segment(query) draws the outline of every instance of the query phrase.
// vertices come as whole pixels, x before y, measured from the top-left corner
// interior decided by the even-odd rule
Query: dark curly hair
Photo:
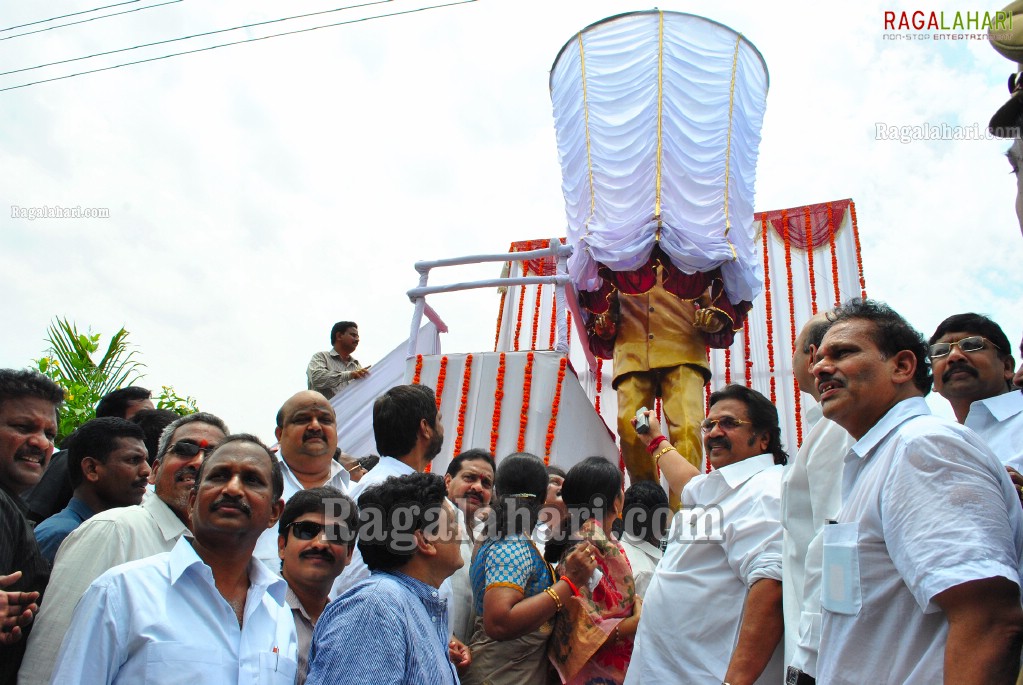
[[[440,511],[447,497],[447,491],[443,478],[437,474],[414,473],[396,477],[391,477],[379,484],[366,488],[359,497],[358,504],[360,519],[358,548],[369,570],[392,570],[402,568],[416,553],[415,532],[428,531],[439,522]]]

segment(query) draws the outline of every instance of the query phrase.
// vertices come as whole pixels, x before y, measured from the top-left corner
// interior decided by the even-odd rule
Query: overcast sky
[[[565,216],[547,81],[557,50],[580,29],[608,15],[652,6],[599,0],[481,0],[473,3],[316,30],[0,92],[0,367],[22,367],[45,352],[45,327],[57,315],[107,335],[125,325],[147,366],[146,386],[171,384],[238,429],[270,438],[280,402],[305,385],[304,371],[311,353],[327,348],[330,325],[341,318],[358,321],[363,340],[356,357],[370,364],[407,338],[412,308],[404,292],[417,284],[415,260],[504,251],[513,240],[564,235]],[[708,16],[745,34],[763,52],[771,77],[757,179],[756,209],[765,210],[852,197],[857,203],[868,294],[886,300],[928,335],[945,315],[972,310],[991,314],[1017,348],[1023,331],[1023,243],[1013,210],[1014,184],[1001,140],[876,141],[876,124],[981,127],[1007,96],[1005,80],[1014,67],[983,40],[885,40],[884,10],[993,11],[1001,7],[947,2],[825,4],[662,0],[658,7]],[[0,33],[0,72],[212,30],[341,7],[325,0],[200,2],[193,0],[15,38],[18,33],[164,1],[144,0],[99,12]],[[397,1],[1,76],[0,88],[231,41],[428,6],[424,0]],[[448,352],[491,350],[499,298],[492,290],[430,300],[452,330],[441,341]],[[106,4],[104,2],[5,2],[0,8],[0,29]],[[11,219],[10,206],[108,208],[107,219]],[[489,265],[437,276],[437,282],[496,276],[499,269]]]

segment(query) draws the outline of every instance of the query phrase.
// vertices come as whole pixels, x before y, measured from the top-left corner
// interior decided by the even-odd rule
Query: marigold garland
[[[545,465],[549,465],[551,448],[554,440],[558,414],[560,406],[562,386],[564,380],[567,363],[567,357],[562,357],[559,363],[559,367],[555,391],[551,409],[551,415],[548,424],[545,445],[544,461]]]
[[[557,304],[556,287],[552,292],[550,323],[549,340],[548,349],[555,350],[557,309]]]
[[[731,349],[727,347],[724,351],[725,379],[725,385],[731,384],[732,380],[731,371]]]
[[[598,357],[596,361],[596,379],[595,400],[594,404],[596,412],[599,414],[601,413],[601,403],[602,381],[602,373],[603,359]]]
[[[542,298],[542,284],[537,283],[536,286],[534,309],[531,332],[531,343],[530,350],[537,350],[537,342],[539,322],[541,312]]]
[[[498,351],[501,327],[507,295],[507,288],[505,288],[501,294],[499,309],[495,333],[494,351]]]
[[[834,306],[838,307],[841,303],[838,264],[834,219],[834,210],[832,202],[827,202],[827,209],[828,231],[831,259],[831,266],[834,292],[835,296],[834,301]]]
[[[520,347],[520,337],[524,307],[524,297],[525,295],[524,286],[518,287],[518,297],[516,321],[514,336],[513,347],[514,351],[519,351]],[[523,276],[528,276],[528,262],[522,262]]]
[[[567,311],[566,314],[567,336],[567,343],[569,347],[571,346],[572,332],[572,315],[570,311]]]
[[[814,268],[814,253],[813,234],[811,218],[809,206],[804,206],[804,221],[806,237],[808,270],[810,291],[811,307],[811,314],[816,315],[818,311],[817,303],[816,280]]]
[[[791,235],[786,211],[782,210],[782,220],[785,227],[784,237],[786,270],[790,326],[790,338],[792,345],[792,351],[794,354],[796,337],[795,306],[793,292],[793,275],[791,253]],[[801,443],[802,436],[801,429],[800,392],[797,385],[793,383],[793,390],[795,402],[795,418],[797,438],[797,444]]]
[[[745,378],[746,387],[752,387],[752,374],[753,362],[751,358],[751,348],[749,336],[749,321],[747,316],[743,322],[743,335]]]
[[[655,400],[655,417],[658,423],[660,423],[662,419],[662,398],[658,397]]]
[[[861,290],[861,297],[866,299],[865,281],[862,261],[861,248],[859,236],[856,211],[854,202],[850,199],[849,204],[849,209],[852,222],[858,273]]]
[[[445,382],[448,360],[448,356],[442,356],[441,358],[435,391],[436,395],[436,403],[438,410],[441,408],[442,396]]]
[[[770,274],[768,244],[768,232],[766,215],[761,213],[761,229],[763,248],[764,278],[765,309],[767,352],[768,356],[769,370],[770,399],[772,404],[776,404],[776,382],[774,370],[773,325],[772,296]]]
[[[456,437],[453,454],[457,455],[461,453],[464,436],[465,424],[465,419],[470,385],[473,356],[471,353],[466,356],[463,377],[456,429]]]
[[[413,379],[412,382],[414,384],[419,384],[420,382],[423,365],[423,354],[417,355]]]
[[[491,454],[495,454],[497,446],[501,416],[501,409],[504,396],[504,387],[506,368],[506,355],[503,351],[499,357],[499,365],[496,378],[496,387],[494,397],[494,410],[492,420],[492,424],[490,444],[490,450]]]
[[[523,398],[520,416],[520,426],[517,444],[517,452],[521,452],[525,450],[525,435],[528,422],[528,412],[530,403],[530,399],[532,379],[532,373],[534,358],[534,353],[531,351],[527,353],[527,359],[524,371],[523,386],[522,385]]]

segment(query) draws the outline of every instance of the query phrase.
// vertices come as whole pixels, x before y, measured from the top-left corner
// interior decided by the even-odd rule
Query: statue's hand
[[[593,332],[600,338],[604,340],[613,340],[616,335],[616,323],[608,311],[595,316],[593,323]]]
[[[711,334],[717,333],[723,329],[728,323],[728,319],[724,314],[717,310],[708,308],[702,308],[695,311],[694,327],[701,332]]]

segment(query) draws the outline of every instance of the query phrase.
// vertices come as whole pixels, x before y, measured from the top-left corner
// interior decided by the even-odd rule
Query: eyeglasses
[[[713,431],[715,427],[720,426],[722,430],[729,431],[733,430],[742,425],[751,425],[753,422],[740,420],[730,416],[726,416],[719,419],[705,419],[700,426],[703,433],[709,433]]]
[[[219,446],[214,444],[198,444],[191,442],[186,442],[183,441],[172,444],[167,450],[184,457],[191,458],[197,456],[201,451],[206,457]]]
[[[366,470],[365,468],[360,462],[356,462],[350,466],[346,466],[344,467],[347,472],[351,474],[360,469]]]
[[[295,521],[288,525],[285,530],[289,529],[293,532],[295,539],[306,541],[318,538],[326,531],[325,539],[329,542],[335,544],[347,544],[350,540],[351,536],[347,526],[342,524],[333,524],[327,526],[311,521]]]
[[[982,350],[985,346],[985,342],[989,343],[998,350],[998,347],[982,336],[969,336],[955,342],[941,342],[931,345],[929,349],[929,356],[931,359],[940,358],[949,355],[953,346],[958,346],[960,350],[965,353],[970,353]]]

